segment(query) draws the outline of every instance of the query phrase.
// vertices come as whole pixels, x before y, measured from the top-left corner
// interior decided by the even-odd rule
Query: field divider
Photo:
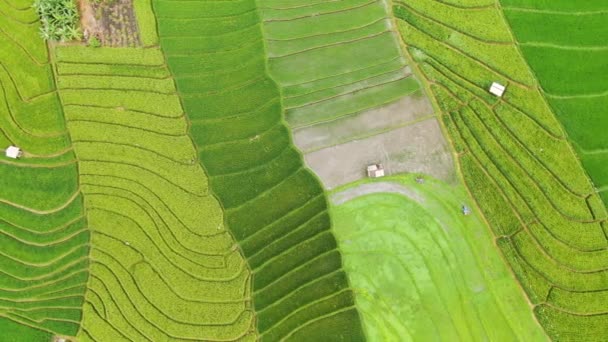
[[[91,144],[108,145],[121,146],[131,148],[138,150],[146,151],[159,157],[179,165],[190,166],[194,164],[188,161],[182,161],[174,159],[168,156],[166,156],[154,150],[143,146],[139,146],[127,143],[124,143],[109,141],[93,140],[79,139],[74,139],[73,142],[75,144]]]
[[[282,340],[289,340],[290,337],[294,334],[300,330],[313,323],[342,313],[345,312],[352,310],[356,310],[357,309],[355,305],[351,305],[353,306],[346,307],[321,316],[315,318],[310,320],[299,326],[293,330],[283,337],[282,336]]]
[[[319,37],[331,36],[331,35],[351,32],[370,27],[380,22],[389,20],[389,17],[382,17],[373,21],[369,23],[344,30],[338,30],[310,35],[290,38],[274,38],[270,37],[265,39],[266,41],[271,42],[288,42]]]
[[[311,92],[294,95],[284,95],[283,98],[287,100],[288,99],[293,99],[308,96],[315,94],[320,93],[340,87],[349,86],[377,77],[399,72],[399,71],[403,71],[408,76],[413,75],[407,71],[408,66],[399,65],[397,68],[386,71],[382,71],[378,73],[376,73],[364,78],[360,78],[351,82],[346,83],[342,83],[334,86],[322,88],[316,90]],[[288,88],[288,86],[283,88]]]
[[[289,10],[302,8],[313,7],[329,3],[338,2],[343,1],[341,0],[325,0],[325,1],[306,4],[295,6],[287,7],[283,7],[277,8],[260,6],[257,8],[261,11],[268,10]]]
[[[487,63],[471,55],[465,51],[460,48],[451,45],[441,41],[436,40],[426,32],[410,23],[405,21],[402,21],[429,39],[438,43],[438,44],[455,53],[463,56],[467,59],[471,61],[490,72],[510,81],[513,85],[527,91],[531,90],[534,85],[529,85],[522,82],[514,79],[502,71],[498,70]],[[409,47],[423,51],[425,50],[410,44]]]
[[[579,252],[593,252],[602,250],[606,250],[606,247],[599,249],[595,249],[587,250],[576,247],[570,245],[565,241],[561,238],[556,236],[546,225],[541,219],[541,217],[537,214],[535,209],[528,203],[525,200],[521,193],[521,189],[515,186],[510,179],[505,176],[501,173],[502,177],[511,187],[516,193],[526,206],[526,209],[530,211],[535,214],[538,219],[538,221],[550,234],[554,239],[571,248],[576,250]],[[488,175],[489,174],[476,154],[470,147],[469,149],[470,155],[474,158],[476,162],[483,171]],[[515,206],[510,199],[507,202],[511,204],[514,210],[518,211]],[[528,223],[523,222],[523,217],[521,220],[524,227],[527,226]],[[491,178],[496,182],[493,176]],[[490,158],[487,155],[486,158]]]
[[[431,62],[425,62],[425,65],[427,65],[447,79],[457,84],[459,82],[454,81],[452,76],[446,74],[443,70],[439,70],[435,63],[439,65],[447,70],[451,73],[459,80],[465,83],[469,86],[479,90],[486,91],[486,89],[484,89],[479,85],[474,83],[463,76],[459,74],[452,70],[442,62],[435,57],[426,52],[426,56],[432,60]],[[547,127],[538,121],[538,119],[532,116],[525,111],[520,109],[509,102],[503,98],[503,103],[504,103],[535,122],[539,127],[556,140],[566,140],[565,136],[558,136]],[[472,91],[461,86],[461,88],[465,89],[469,93],[475,95]],[[478,96],[474,96],[480,100],[487,103],[487,101],[483,99]],[[433,83],[438,84],[434,80]],[[495,102],[494,105],[497,103],[499,102]]]
[[[0,198],[0,203],[8,205],[37,215],[46,215],[58,212],[64,209],[69,205],[77,198],[79,197],[80,193],[80,188],[78,188],[67,200],[65,203],[58,207],[52,209],[44,210],[39,210],[32,208],[26,207],[26,206],[11,202],[7,200]]]
[[[160,178],[169,183],[173,186],[189,194],[199,197],[206,197],[209,195],[205,193],[203,194],[199,194],[191,191],[180,186],[169,180],[162,175],[154,171],[144,167],[142,167],[136,164],[123,161],[110,161],[95,159],[87,159],[81,158],[79,162],[91,162],[98,163],[115,164],[133,167],[154,175]]]
[[[350,11],[356,9],[365,7],[380,2],[380,0],[372,0],[372,1],[358,5],[346,8],[335,10],[324,12],[318,12],[313,16],[318,16],[329,15],[337,13],[342,13]],[[262,22],[281,22],[294,21],[300,19],[308,18],[314,15],[303,15],[305,16],[287,18],[275,19],[263,19]],[[263,11],[263,7],[259,9]],[[259,16],[263,18],[263,15]]]
[[[290,270],[286,273],[281,275],[281,276],[266,284],[263,287],[255,289],[254,293],[260,292],[273,285],[277,283],[292,273],[296,272],[314,262],[328,255],[336,252],[336,248],[322,253],[308,260],[304,263],[297,266],[297,267]],[[308,284],[309,282],[302,285]],[[288,296],[284,296],[284,298]]]
[[[89,176],[116,179],[123,180],[134,184],[138,186],[147,191],[160,202],[167,211],[169,213],[184,227],[192,233],[201,237],[209,237],[213,235],[203,235],[189,229],[188,225],[184,224],[186,223],[170,209],[168,204],[155,193],[150,189],[136,180],[131,179],[118,176],[101,174],[87,173],[81,173],[81,176],[85,177]],[[214,235],[220,235],[225,234],[225,232],[215,233]],[[153,207],[150,203],[149,206]],[[98,183],[93,185],[99,185]],[[215,255],[214,253],[209,255]],[[125,189],[120,188],[121,190]]]
[[[329,97],[325,97],[322,99],[310,102],[300,105],[289,107],[285,106],[285,110],[292,110],[312,106],[317,105],[321,103],[334,100],[341,97],[354,94],[386,85],[396,83],[405,79],[411,78],[412,74],[407,74],[407,73],[396,79],[387,81],[382,83],[375,84],[345,92],[333,95]],[[408,94],[416,93],[420,89],[416,89]],[[337,87],[333,87],[328,89],[333,89]],[[363,80],[366,81],[370,79],[370,78]],[[307,93],[303,95],[308,95]],[[387,74],[392,72],[388,72]]]
[[[391,103],[395,102],[404,96],[402,93],[398,95],[389,99],[382,103],[378,104],[374,104],[368,107],[363,107],[356,110],[352,112],[328,119],[323,120],[323,119],[299,125],[290,125],[289,127],[294,131],[314,126],[320,124],[329,123],[359,114],[363,112],[382,107]],[[416,89],[405,95],[405,96],[420,93],[420,89]]]
[[[347,72],[336,74],[334,74],[318,78],[313,79],[309,81],[298,83],[291,83],[293,84],[285,83],[281,83],[281,88],[283,89],[292,87],[301,86],[333,78],[335,78],[361,71],[376,67],[382,65],[389,64],[397,60],[401,60],[402,58],[401,56],[397,56],[384,61],[381,61],[377,63],[372,65],[350,70]],[[344,85],[343,83],[339,85]]]
[[[178,238],[173,233],[160,214],[156,212],[152,210],[163,224],[167,230],[171,231],[171,235],[179,246],[193,253],[208,257],[224,257],[224,265],[220,267],[212,267],[206,266],[184,256],[182,256],[184,259],[202,267],[209,268],[224,268],[226,265],[225,258],[234,252],[229,250],[221,254],[206,254],[190,249],[182,244]],[[158,234],[162,238],[163,242],[171,251],[177,255],[180,255],[167,241],[164,233],[162,234],[157,221],[149,211],[141,205],[133,200],[125,196],[111,195],[130,201],[143,211],[154,225]],[[91,186],[101,188],[108,188],[115,190],[123,191],[133,195],[148,205],[151,208],[155,208],[150,204],[144,198],[132,191],[112,186],[89,183],[83,182],[83,185]],[[188,231],[193,234],[205,237],[194,232],[190,230]],[[151,237],[150,240],[154,240]],[[184,225],[187,229],[189,228]],[[112,196],[108,194],[107,196]]]
[[[341,45],[345,45],[361,41],[368,40],[381,36],[388,33],[392,35],[392,30],[386,30],[381,32],[345,41],[344,41],[311,47],[303,50],[282,55],[273,55],[272,53],[268,53],[268,58],[269,60],[282,58],[289,57],[305,53],[312,51]]]
[[[76,103],[72,104],[64,104],[63,107],[82,107],[89,108],[112,109],[126,109],[129,111],[148,115],[163,118],[177,118],[184,117],[185,114],[183,112],[181,113],[177,116],[169,116],[157,113],[149,112],[136,109],[112,106],[104,106],[88,104],[79,104]]]
[[[473,35],[461,30],[454,26],[452,26],[430,16],[422,13],[417,9],[400,0],[394,1],[394,3],[398,5],[406,8],[413,13],[418,16],[426,19],[432,22],[449,30],[457,32],[470,38],[486,44],[493,45],[506,45],[511,46],[515,44],[514,41],[496,41],[484,39]]]
[[[38,61],[21,43],[15,40],[15,38],[8,34],[0,27],[0,33],[4,36],[8,38],[15,46],[19,47],[19,49],[23,51],[25,55],[27,55],[34,64],[38,66],[45,66],[49,64],[49,61],[47,60],[43,62]],[[35,25],[39,23],[35,21],[31,24]]]

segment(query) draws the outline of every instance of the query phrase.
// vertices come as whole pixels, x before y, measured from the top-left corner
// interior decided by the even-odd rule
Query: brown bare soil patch
[[[81,19],[81,24],[86,41],[92,37],[97,37],[104,46],[130,46],[132,47],[141,45],[138,27],[132,3],[132,0],[80,0],[79,4]]]

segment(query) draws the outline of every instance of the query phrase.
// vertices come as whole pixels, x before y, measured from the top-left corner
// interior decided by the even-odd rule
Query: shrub
[[[96,36],[92,36],[88,41],[88,46],[95,48],[101,47],[101,41]]]

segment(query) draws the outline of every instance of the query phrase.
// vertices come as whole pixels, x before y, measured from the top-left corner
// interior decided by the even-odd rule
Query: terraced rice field
[[[220,203],[209,193],[207,177],[199,164],[195,147],[187,134],[187,123],[162,53],[157,49],[97,49],[94,55],[85,47],[61,47],[56,50],[57,79],[68,126],[79,162],[80,182],[85,197],[92,237],[90,276],[80,338],[84,340],[216,340],[251,339],[255,329],[250,297],[250,272],[232,237],[223,225],[223,215]]]
[[[369,0],[312,1],[296,0],[133,0],[128,26],[139,47],[86,47],[84,43],[44,43],[39,36],[40,21],[29,0],[0,0],[0,146],[18,145],[23,151],[21,159],[0,159],[0,341],[49,341],[59,337],[82,341],[251,341],[476,340],[603,340],[608,334],[608,229],[605,126],[606,4],[599,0],[586,2],[511,0],[399,0],[392,2]],[[411,175],[355,182],[329,193],[324,191],[364,177],[366,164],[384,162],[388,174],[408,171]],[[497,99],[486,91],[494,80],[508,86],[505,96]],[[459,186],[453,159],[457,161],[467,187]],[[466,217],[459,210],[465,202],[474,212]],[[417,173],[426,173],[423,184],[414,181]]]
[[[325,187],[330,189],[364,177],[362,166],[380,162],[385,165],[388,173],[411,172],[426,172],[447,180],[453,178],[452,161],[430,103],[418,83],[400,50],[398,36],[393,27],[390,6],[383,0],[354,0],[325,2],[261,0],[258,4],[263,23],[263,36],[265,40],[269,74],[279,85],[285,112],[285,119],[293,133],[296,146],[304,153],[307,165],[319,175]]]
[[[571,2],[561,1],[546,2],[502,0],[502,7],[526,60],[538,78],[544,94],[567,132],[585,168],[594,182],[605,204],[608,204],[608,140],[605,136],[605,129],[608,125],[608,89],[605,82],[608,65],[608,47],[605,42],[608,35],[608,4],[604,1],[589,1],[573,6]]]
[[[463,203],[468,204],[469,198],[462,186],[453,186],[428,178],[421,185],[415,182],[416,175],[408,175],[355,183],[333,191],[331,197],[333,204],[331,211],[335,224],[335,231],[344,257],[345,267],[351,279],[369,341],[429,341],[433,340],[456,341],[541,341],[545,340],[543,330],[534,319],[524,296],[492,241],[493,237],[476,211],[470,216],[462,215],[460,208]]]
[[[0,2],[0,126],[0,142],[1,146],[17,145],[23,148],[25,159],[12,161],[3,158],[0,162],[0,316],[1,340],[49,340],[52,334],[75,335],[80,324],[88,267],[89,235],[83,211],[83,200],[78,182],[76,161],[63,120],[61,107],[56,91],[46,46],[38,37],[38,18],[29,1],[16,0],[9,2]]]
[[[496,236],[496,241],[528,295],[538,319],[550,337],[559,340],[598,340],[607,334],[608,321],[606,300],[608,253],[606,210],[570,145],[565,133],[546,102],[538,82],[521,54],[495,1],[470,1],[463,5],[427,0],[414,2],[396,2],[394,11],[398,19],[398,26],[409,54],[420,66],[420,73],[426,82],[443,114],[443,119],[459,157],[459,162],[470,190],[477,199]],[[486,91],[493,80],[507,85],[507,93],[499,100]]]
[[[359,0],[316,2],[304,1],[260,0],[259,4],[267,50],[269,72],[282,88],[286,120],[293,129],[336,119],[393,102],[408,93],[420,92],[418,84],[412,77],[399,50],[395,33],[391,29],[386,2],[373,0]]]
[[[190,133],[197,147],[201,163],[209,176],[210,188],[219,200],[225,212],[227,226],[238,241],[253,275],[251,294],[257,316],[257,329],[260,339],[272,341],[281,339],[316,340],[330,332],[337,339],[358,340],[363,338],[352,292],[348,286],[335,240],[332,234],[324,192],[315,176],[303,166],[302,158],[291,143],[290,133],[282,121],[282,106],[278,87],[266,72],[264,42],[262,38],[261,23],[254,0],[223,2],[154,0],[153,4],[158,21],[160,41],[190,123]]]

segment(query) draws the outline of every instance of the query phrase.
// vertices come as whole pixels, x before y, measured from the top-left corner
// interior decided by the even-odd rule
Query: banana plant
[[[79,16],[75,2],[72,0],[35,0],[33,6],[37,11],[40,17],[42,25],[40,32],[41,37],[46,40],[61,41],[79,40],[82,39],[82,33],[79,27]]]

